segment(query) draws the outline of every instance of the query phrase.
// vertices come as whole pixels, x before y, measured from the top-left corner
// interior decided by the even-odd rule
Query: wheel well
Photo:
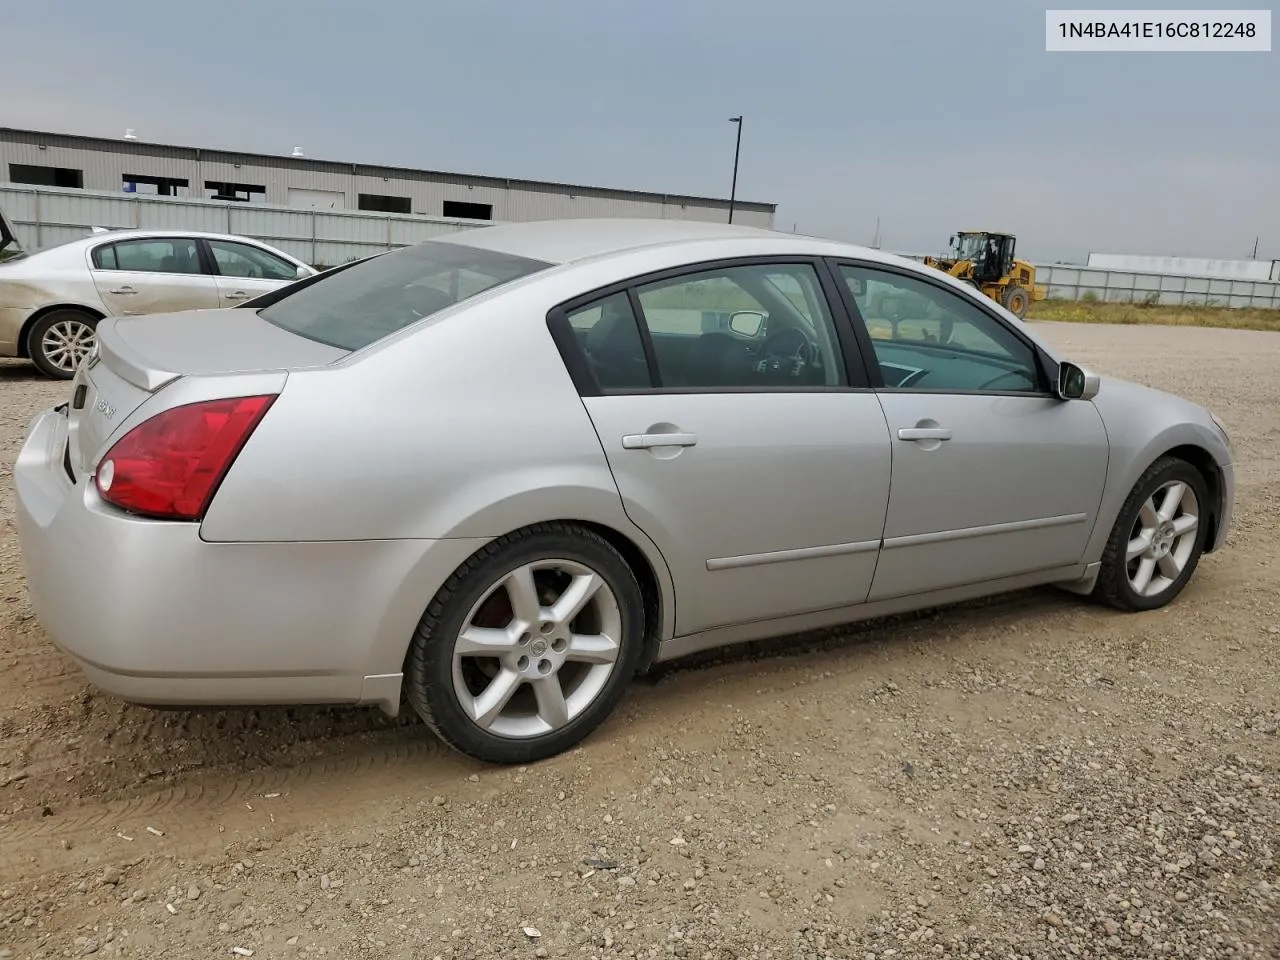
[[[661,590],[656,573],[644,552],[627,536],[608,526],[588,521],[563,521],[588,529],[607,540],[622,556],[635,575],[644,597],[644,614],[646,627],[645,648],[638,671],[643,672],[651,666],[661,640],[662,620],[662,601]]]
[[[1206,539],[1206,552],[1210,551],[1211,546],[1215,542],[1221,510],[1222,486],[1223,482],[1220,470],[1212,455],[1202,448],[1194,445],[1182,445],[1169,450],[1166,455],[1180,459],[1195,467],[1204,478],[1210,494],[1210,506]]]
[[[58,311],[75,311],[93,317],[98,320],[103,319],[103,314],[99,311],[77,304],[54,304],[40,309],[28,317],[20,332],[17,347],[17,356],[26,359],[30,358],[27,342],[30,330],[39,320],[50,313]]]

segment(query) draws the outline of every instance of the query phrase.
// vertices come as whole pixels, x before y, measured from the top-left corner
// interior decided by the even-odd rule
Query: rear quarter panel
[[[101,316],[107,312],[85,268],[75,258],[39,256],[0,265],[0,355],[25,355],[24,331],[31,317],[52,307],[74,307]]]
[[[211,541],[297,541],[393,539],[492,539],[536,522],[562,518],[601,524],[625,534],[647,555],[666,597],[670,595],[669,573],[657,549],[628,519],[596,433],[545,324],[545,314],[560,295],[554,289],[542,296],[493,296],[454,310],[352,362],[324,369],[290,373],[285,388],[223,481],[202,525],[202,538]]]
[[[529,521],[574,515],[600,522],[616,522],[622,514],[620,499],[586,411],[540,318],[503,315],[497,302],[491,308],[443,318],[396,345],[350,365],[291,373],[283,392],[236,461],[203,522],[202,536],[211,541],[327,540],[497,537]]]

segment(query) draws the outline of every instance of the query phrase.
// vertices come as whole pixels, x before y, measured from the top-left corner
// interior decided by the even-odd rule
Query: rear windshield
[[[452,243],[431,241],[393,251],[325,274],[296,288],[281,291],[282,297],[259,310],[262,319],[300,336],[346,350],[358,350],[421,319],[489,289],[545,269],[552,264]]]

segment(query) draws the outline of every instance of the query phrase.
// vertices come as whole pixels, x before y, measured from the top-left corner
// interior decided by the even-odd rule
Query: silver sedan
[[[1233,447],[1215,417],[1192,402],[1123,381],[1102,379],[1061,357],[1012,314],[928,266],[840,243],[715,224],[598,220],[498,226],[463,232],[312,277],[237,309],[102,321],[95,353],[77,372],[67,402],[35,417],[15,467],[19,528],[32,600],[42,624],[96,686],[132,701],[157,704],[373,703],[394,715],[406,700],[453,747],[492,762],[526,762],[568,749],[606,719],[639,669],[695,651],[1050,583],[1133,612],[1161,607],[1180,594],[1203,554],[1225,543],[1234,499]]]

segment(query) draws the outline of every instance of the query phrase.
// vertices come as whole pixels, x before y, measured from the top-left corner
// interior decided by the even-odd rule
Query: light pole
[[[743,115],[729,118],[729,122],[737,124],[737,131],[730,200],[729,205],[728,222],[732,224],[736,195],[736,185],[742,133]]]

